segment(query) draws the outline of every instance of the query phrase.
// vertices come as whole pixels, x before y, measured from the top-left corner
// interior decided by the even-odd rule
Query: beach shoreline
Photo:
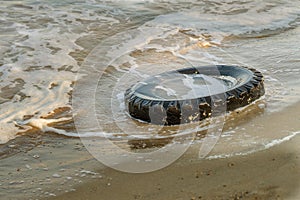
[[[188,200],[197,199],[220,200],[253,199],[270,200],[279,199],[295,200],[300,199],[300,97],[300,70],[299,66],[300,44],[300,1],[254,1],[218,2],[214,0],[202,1],[103,1],[99,0],[69,1],[26,0],[22,1],[3,1],[0,7],[0,190],[0,199],[33,199],[99,199]],[[172,87],[164,87],[167,79],[160,79],[159,74],[169,71],[192,67],[230,65],[253,68],[263,73],[265,93],[262,98],[242,108],[199,122],[182,124],[178,126],[161,126],[132,119],[129,115],[124,95],[128,89],[138,82],[142,83],[150,76],[158,76],[158,89],[169,97],[178,95]],[[190,95],[195,89],[192,85],[203,85],[202,80],[181,78],[174,87],[188,86],[182,89]],[[154,167],[161,169],[150,173],[134,174],[124,173],[105,166],[102,155],[110,161],[111,166],[125,168],[134,172],[146,170]],[[180,158],[173,156],[176,147],[190,147]],[[142,155],[160,149],[164,154],[154,157]],[[236,95],[251,91],[250,87],[243,87]],[[231,88],[239,87],[240,79],[236,79]],[[169,144],[174,149],[162,148]],[[161,170],[162,164],[170,164]],[[135,157],[130,153],[140,153]],[[120,147],[125,151],[120,151],[116,146]],[[205,154],[205,159],[198,158]]]
[[[123,173],[107,167],[93,157],[79,139],[58,136],[52,133],[42,134],[37,138],[32,139],[37,142],[34,147],[22,150],[6,157],[1,160],[0,175],[2,182],[0,186],[0,195],[7,199],[53,199],[57,200],[66,199],[160,199],[168,200],[175,199],[254,199],[289,199],[294,200],[300,198],[300,162],[299,158],[300,152],[300,135],[290,133],[287,139],[278,138],[278,143],[271,145],[267,143],[265,149],[247,154],[234,155],[224,158],[216,156],[226,150],[230,152],[226,146],[226,140],[221,139],[208,157],[213,159],[201,159],[197,158],[200,143],[191,146],[185,154],[176,161],[167,167],[150,173],[138,174]],[[279,112],[268,114],[261,121],[259,116],[246,123],[238,125],[242,127],[258,121],[264,124],[264,134],[277,134],[278,126],[293,127],[289,130],[299,130],[299,120],[300,104],[297,103]],[[7,147],[13,149],[12,142]],[[22,141],[22,136],[17,138]],[[240,134],[236,132],[236,137]]]
[[[105,179],[93,180],[78,186],[75,191],[69,192],[50,199],[53,200],[76,199],[123,199],[155,199],[159,200],[188,199],[199,199],[220,200],[226,199],[230,200],[241,199],[259,199],[263,200],[270,199],[289,199],[294,200],[300,198],[300,162],[299,155],[300,149],[298,145],[300,141],[300,136],[297,136],[290,141],[281,144],[270,149],[258,152],[245,156],[238,156],[224,159],[204,160],[190,159],[195,150],[190,150],[181,158],[171,165],[161,170],[149,173],[141,174],[130,174],[121,172],[108,168],[98,171],[107,175]]]

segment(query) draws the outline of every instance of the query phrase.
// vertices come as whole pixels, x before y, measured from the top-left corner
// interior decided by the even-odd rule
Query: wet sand
[[[271,148],[248,155],[219,159],[207,160],[201,160],[197,159],[197,154],[199,146],[195,145],[190,148],[180,159],[168,167],[158,171],[144,174],[131,174],[119,172],[109,168],[105,168],[98,172],[108,175],[106,179],[97,180],[88,182],[77,187],[76,191],[64,194],[54,198],[58,200],[67,199],[139,199],[160,199],[164,200],[183,199],[206,199],[210,200],[241,199],[259,199],[263,200],[270,199],[300,199],[300,161],[299,157],[300,153],[300,136],[298,135],[289,141],[282,143]],[[258,119],[267,128],[262,131],[272,132],[275,135],[280,126],[289,126],[299,130],[299,121],[300,103],[288,108],[281,112],[266,116],[262,119]]]
[[[159,171],[145,174],[131,174],[119,172],[105,167],[100,163],[92,158],[76,141],[65,143],[53,143],[42,148],[37,148],[26,153],[22,153],[17,156],[2,160],[6,164],[1,166],[1,196],[5,199],[50,199],[54,200],[71,199],[89,199],[94,200],[120,199],[124,200],[141,199],[161,200],[186,199],[229,200],[244,199],[250,200],[285,199],[295,200],[300,198],[300,149],[299,145],[300,136],[296,136],[291,140],[269,149],[246,156],[240,156],[223,159],[203,160],[191,159],[195,153],[192,149],[172,165]],[[39,158],[32,157],[39,154]]]
[[[300,149],[299,145],[300,137],[296,136],[293,140],[265,151],[258,152],[247,156],[234,157],[226,159],[206,160],[201,161],[190,159],[191,150],[175,163],[168,167],[159,171],[145,174],[131,174],[123,173],[110,169],[106,169],[101,172],[109,176],[104,179],[89,182],[81,185],[73,192],[67,193],[51,199],[55,200],[72,199],[89,199],[93,200],[119,199],[130,200],[134,199],[179,200],[206,199],[211,200],[215,199],[221,200],[230,199],[234,200],[239,199],[257,199],[261,200],[274,199],[289,199],[294,200],[300,198],[300,161],[299,157]]]
[[[92,180],[76,187],[76,191],[63,194],[53,198],[58,200],[65,199],[134,199],[153,200],[194,199],[221,200],[230,199],[234,200],[239,199],[245,199],[249,200],[256,199],[266,200],[281,199],[288,199],[293,200],[300,199],[300,137],[299,134],[290,140],[265,150],[259,151],[250,155],[236,156],[227,158],[207,160],[198,160],[196,156],[200,147],[196,145],[192,146],[181,158],[171,165],[166,168],[155,172],[143,174],[132,174],[124,173],[107,168],[99,168],[94,169],[100,174],[105,174],[106,178],[102,179]],[[256,118],[251,120],[254,122],[257,120],[264,124],[261,134],[277,134],[281,126],[287,127],[292,125],[294,130],[299,130],[299,126],[295,123],[300,120],[299,115],[300,103],[287,108],[281,112],[266,116],[262,119]]]
[[[199,160],[197,156],[200,144],[195,144],[176,162],[161,170],[143,174],[130,174],[117,171],[106,167],[94,158],[86,149],[79,139],[75,138],[59,137],[55,134],[45,133],[34,136],[20,137],[6,144],[6,154],[1,155],[0,176],[0,198],[7,199],[94,199],[125,199],[156,199],[168,200],[179,199],[206,199],[210,200],[241,199],[263,199],[288,199],[293,200],[300,199],[300,145],[300,134],[284,142],[264,150],[247,155],[236,156],[225,158]],[[243,119],[237,126],[249,129],[248,124],[259,124],[263,125],[260,133],[265,135],[280,134],[281,130],[300,131],[300,102],[277,113],[258,115],[247,122]],[[209,155],[218,155],[221,151],[234,148],[225,145],[225,141],[221,138],[215,148]],[[18,148],[23,143],[27,143],[27,148]]]

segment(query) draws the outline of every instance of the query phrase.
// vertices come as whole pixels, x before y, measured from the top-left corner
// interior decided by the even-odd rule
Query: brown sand
[[[37,145],[19,150],[16,140],[8,143],[6,149],[18,149],[12,156],[2,158],[0,165],[0,199],[51,199],[55,200],[70,199],[107,200],[111,199],[130,200],[134,199],[153,200],[176,200],[205,199],[210,200],[243,199],[250,200],[255,199],[268,200],[278,199],[296,200],[300,199],[300,135],[296,136],[289,141],[282,143],[271,148],[248,155],[219,159],[207,160],[200,160],[196,157],[200,146],[194,145],[176,162],[161,170],[144,174],[133,174],[123,173],[106,167],[92,157],[81,143],[79,139],[58,137],[54,134],[45,134],[31,138]],[[300,131],[300,102],[280,112],[254,117],[250,124],[263,124],[260,134],[266,135],[280,134],[280,130]],[[221,138],[212,153],[216,154],[226,149]],[[247,127],[249,123],[239,123],[239,126],[251,131],[251,128]],[[23,140],[24,136],[17,139]],[[27,145],[31,143],[26,141]]]
[[[74,192],[67,193],[51,199],[61,200],[66,199],[78,199],[105,200],[112,199],[131,200],[135,199],[156,200],[177,200],[206,199],[211,200],[216,199],[220,200],[230,199],[234,200],[239,199],[257,199],[262,200],[285,199],[289,199],[293,200],[300,199],[300,161],[299,156],[300,148],[298,144],[300,143],[300,137],[296,136],[293,140],[282,144],[268,150],[259,152],[246,156],[234,157],[225,159],[207,160],[198,161],[189,159],[191,151],[167,168],[155,172],[144,174],[131,174],[119,172],[112,169],[106,168],[100,172],[109,176],[106,178],[89,182],[79,186]]]
[[[196,157],[198,150],[197,145],[191,148],[178,160],[168,167],[158,171],[144,174],[132,174],[124,173],[108,168],[99,168],[98,172],[106,175],[106,178],[88,182],[77,187],[75,191],[63,194],[52,199],[60,200],[67,199],[81,199],[102,200],[113,199],[130,200],[134,199],[153,200],[175,200],[205,199],[209,200],[244,199],[250,200],[255,199],[267,200],[282,199],[288,199],[295,200],[300,199],[300,136],[298,135],[291,140],[266,150],[261,151],[248,155],[231,157],[222,159],[206,160],[200,160]],[[278,134],[281,127],[288,127],[292,130],[300,130],[300,105],[299,103],[283,110],[284,111],[252,120],[252,124],[259,123],[264,125],[260,133],[273,134]]]

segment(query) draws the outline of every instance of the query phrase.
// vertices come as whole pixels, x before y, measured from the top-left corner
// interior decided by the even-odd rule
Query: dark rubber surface
[[[245,106],[258,99],[265,94],[263,74],[255,69],[236,66],[220,65],[215,66],[210,66],[187,68],[163,73],[146,79],[142,83],[144,84],[137,84],[125,91],[125,104],[129,113],[132,117],[146,122],[163,125],[173,125],[199,121],[211,116],[213,112],[215,115],[218,111],[218,107],[223,107],[219,110],[226,109],[223,111],[231,111],[237,108]],[[176,77],[176,74],[182,74],[186,76],[200,74],[212,77],[231,77],[237,80],[236,84],[226,88],[225,92],[183,99],[181,98],[167,99],[157,97],[154,92],[152,92],[151,87],[159,86],[160,83],[158,77],[165,77],[169,78]]]

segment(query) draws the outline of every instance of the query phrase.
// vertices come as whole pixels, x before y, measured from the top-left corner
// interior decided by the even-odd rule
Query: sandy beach
[[[192,200],[196,199],[217,200],[238,200],[236,199],[259,200],[288,199],[295,200],[300,198],[300,170],[299,147],[300,137],[296,136],[293,140],[275,147],[271,149],[246,156],[236,157],[227,159],[207,160],[193,160],[189,159],[190,155],[186,155],[170,166],[162,170],[156,172],[145,174],[131,174],[123,173],[110,169],[100,170],[109,177],[95,181],[91,181],[76,187],[76,191],[64,194],[51,199],[61,200],[74,199],[89,199],[93,200],[100,199],[120,199],[125,200],[142,199],[148,200],[152,199],[161,200]]]
[[[208,159],[200,160],[196,157],[198,150],[197,146],[191,147],[181,158],[171,165],[166,168],[155,172],[143,174],[131,174],[119,172],[112,169],[105,168],[98,172],[108,175],[106,179],[91,181],[77,187],[76,191],[64,194],[52,199],[127,199],[141,199],[182,200],[186,199],[229,200],[245,199],[250,200],[271,200],[275,199],[292,200],[300,199],[300,149],[299,145],[300,139],[299,135],[290,140],[273,147],[248,155],[220,159],[206,160]],[[265,118],[261,122],[265,128],[264,132],[270,132],[275,135],[280,126],[293,126],[296,130],[299,126],[300,103],[288,108],[283,111]]]
[[[300,139],[299,135],[278,141],[274,146],[270,145],[267,149],[244,155],[213,159],[198,159],[199,144],[192,145],[182,157],[166,168],[149,173],[135,174],[120,172],[105,166],[95,159],[86,149],[79,139],[69,139],[58,137],[54,134],[48,133],[32,139],[37,142],[30,147],[19,150],[16,154],[2,159],[0,171],[1,183],[0,192],[4,199],[98,199],[104,200],[109,199],[161,199],[165,200],[182,199],[214,199],[219,200],[224,199],[259,199],[263,200],[270,199],[296,200],[300,198],[300,161],[299,157],[300,151],[299,143]],[[299,126],[300,103],[268,116],[253,118],[250,122],[261,121],[265,128],[265,133],[278,134],[279,126],[292,126],[296,131]],[[227,149],[224,145],[225,140],[220,139],[217,145],[207,158],[212,157]],[[19,144],[17,140],[7,144],[7,149],[16,150]],[[20,143],[27,137],[20,137]]]

